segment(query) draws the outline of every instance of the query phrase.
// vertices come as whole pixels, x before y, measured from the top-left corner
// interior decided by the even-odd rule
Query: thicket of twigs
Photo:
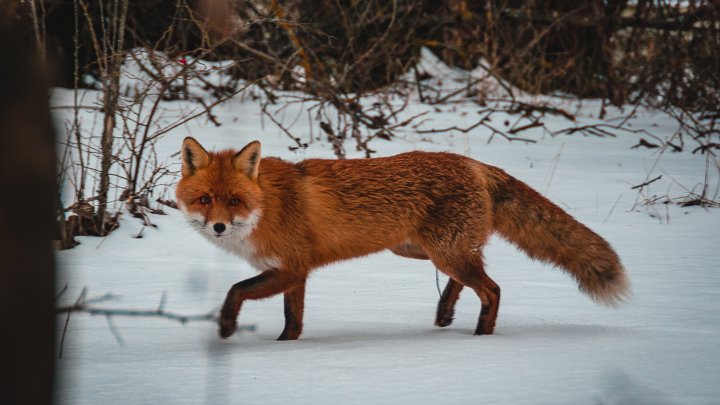
[[[146,46],[172,54],[199,53],[218,42],[223,42],[206,57],[236,60],[235,75],[249,80],[276,76],[284,88],[300,88],[314,93],[333,92],[363,92],[389,85],[414,66],[422,46],[429,47],[447,63],[464,69],[485,68],[520,89],[533,93],[561,92],[581,97],[605,98],[616,105],[641,102],[664,107],[673,106],[692,111],[718,111],[720,104],[720,6],[716,1],[616,0],[602,1],[538,0],[452,1],[438,2],[424,0],[378,1],[295,0],[282,2],[267,0],[228,1],[230,34],[228,39],[204,29],[206,20],[199,4],[213,0],[159,0],[142,2],[127,2],[125,47]],[[71,86],[73,43],[75,8],[87,8],[91,18],[80,15],[78,23],[80,69],[98,74],[97,56],[106,57],[91,42],[103,32],[99,22],[122,11],[123,0],[33,0],[29,4],[43,4],[47,47],[65,62],[64,84]]]
[[[159,113],[158,99],[196,100],[202,109],[188,116],[212,119],[211,107],[253,82],[263,91],[264,114],[290,137],[293,149],[306,147],[309,141],[289,132],[275,116],[287,103],[303,102],[339,159],[350,145],[370,156],[374,153],[369,143],[376,138],[390,139],[396,130],[410,125],[421,116],[399,118],[413,93],[429,105],[471,100],[482,107],[481,119],[472,127],[425,130],[430,132],[469,131],[481,126],[508,140],[529,141],[521,136],[525,130],[544,126],[542,119],[547,114],[563,115],[572,122],[572,115],[558,106],[529,104],[514,93],[559,95],[574,98],[601,98],[605,104],[643,106],[668,111],[682,124],[672,139],[643,142],[673,151],[688,150],[714,157],[720,146],[720,4],[710,0],[671,1],[663,0],[593,0],[581,2],[566,0],[429,1],[257,0],[155,0],[142,2],[125,0],[15,0],[19,14],[28,20],[27,31],[57,73],[55,83],[69,87],[91,86],[103,92],[101,136],[89,136],[77,122],[68,123],[67,155],[70,163],[62,169],[77,191],[74,204],[57,208],[62,222],[68,210],[76,214],[73,224],[62,223],[63,247],[71,246],[74,234],[105,234],[117,224],[117,214],[107,212],[112,199],[127,202],[130,212],[148,221],[149,197],[169,168],[153,156],[153,143],[178,122],[159,127],[154,120]],[[433,77],[417,66],[423,46],[447,64],[466,70],[482,71],[500,83],[504,90],[489,104],[480,80],[470,80],[456,91],[443,93],[433,86]],[[145,75],[138,88],[123,95],[119,85],[127,59],[139,64]],[[195,63],[200,59],[233,61],[221,69],[228,80],[219,86],[203,79],[208,74]],[[602,136],[631,129],[621,125],[576,126],[556,133],[578,133]],[[488,118],[498,112],[517,115],[515,123],[501,128]],[[119,170],[129,186],[112,196],[110,177]],[[201,81],[207,95],[193,93],[191,82]],[[697,199],[703,206],[712,201],[703,191]],[[153,110],[140,111],[149,100]],[[88,167],[87,161],[98,162],[98,167]]]

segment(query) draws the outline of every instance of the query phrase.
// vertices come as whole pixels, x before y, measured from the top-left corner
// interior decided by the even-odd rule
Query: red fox
[[[237,315],[244,301],[284,294],[285,327],[278,340],[296,340],[302,332],[305,286],[308,275],[312,270],[336,261],[362,256],[388,249],[401,256],[429,260],[450,278],[437,307],[435,325],[445,327],[452,323],[455,304],[463,287],[468,286],[480,297],[481,309],[475,335],[493,334],[500,298],[500,288],[484,271],[482,249],[491,234],[496,232],[532,257],[558,266],[576,279],[580,289],[596,301],[613,306],[629,295],[629,284],[618,256],[606,241],[527,185],[495,167],[452,153],[409,152],[390,157],[341,160],[312,159],[291,163],[275,158],[261,158],[261,144],[255,140],[239,151],[229,150],[209,154],[195,139],[187,137],[182,144],[182,176],[176,190],[178,204],[194,228],[215,244],[245,259],[262,273],[231,286],[220,313],[220,337],[227,338],[235,332]]]

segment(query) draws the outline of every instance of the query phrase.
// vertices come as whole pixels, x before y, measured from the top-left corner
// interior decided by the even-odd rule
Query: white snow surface
[[[597,305],[579,292],[572,279],[556,268],[533,261],[500,238],[493,238],[484,251],[489,275],[502,287],[502,297],[495,335],[473,336],[481,304],[475,294],[465,289],[457,306],[454,323],[445,329],[432,326],[438,297],[435,268],[429,262],[402,258],[387,252],[328,266],[313,273],[307,285],[304,332],[298,341],[275,341],[284,326],[282,296],[244,303],[238,324],[256,326],[256,331],[239,332],[226,341],[218,338],[216,325],[209,322],[180,323],[165,319],[94,316],[80,313],[71,314],[59,367],[56,396],[61,404],[262,404],[453,404],[478,403],[537,404],[720,404],[720,253],[718,247],[720,213],[715,209],[660,204],[632,209],[638,196],[630,187],[664,172],[663,178],[649,186],[650,194],[677,195],[703,181],[706,162],[704,156],[631,148],[642,135],[620,132],[616,138],[543,135],[541,130],[531,132],[537,144],[511,143],[480,128],[468,133],[416,135],[410,127],[391,141],[376,139],[370,145],[380,157],[411,150],[453,151],[500,167],[537,189],[614,245],[624,263],[633,287],[633,299],[615,309]],[[57,304],[71,304],[86,286],[89,298],[110,292],[122,298],[96,305],[100,307],[155,309],[164,291],[167,295],[166,310],[182,314],[199,314],[218,310],[230,285],[256,274],[249,264],[217,248],[195,232],[179,212],[165,207],[167,214],[150,216],[157,228],[143,228],[141,238],[134,238],[143,227],[141,221],[125,215],[120,228],[105,239],[83,237],[79,247],[56,254],[61,268],[57,286],[69,286]],[[194,135],[207,149],[240,148],[255,138],[263,142],[263,154],[298,161],[308,157],[333,157],[331,146],[316,139],[306,151],[291,152],[286,134],[262,117],[259,103],[240,96],[213,109],[222,127],[201,119],[171,131],[158,143],[158,155],[179,164],[178,152],[183,136]],[[436,108],[413,101],[404,117],[430,110],[422,129],[472,125],[478,106],[469,102]],[[630,123],[667,139],[676,127],[666,116],[641,111]],[[319,134],[300,104],[286,107],[286,125],[300,135]],[[586,102],[572,111],[584,122],[597,122],[598,102]],[[56,88],[52,103],[66,106],[73,94]],[[552,116],[547,122],[561,129],[572,124]],[[352,140],[347,140],[349,155],[359,157]],[[492,122],[501,126],[504,118],[500,113]],[[58,328],[62,329],[66,318],[58,315]],[[440,288],[447,278],[440,273]]]

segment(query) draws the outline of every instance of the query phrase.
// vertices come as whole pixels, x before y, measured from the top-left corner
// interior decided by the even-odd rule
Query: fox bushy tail
[[[572,217],[556,205],[521,181],[510,176],[500,169],[488,167],[490,176],[489,187],[494,203],[494,224],[497,232],[525,252],[532,258],[551,263],[565,270],[577,280],[580,289],[596,301],[613,307],[630,296],[630,286],[619,258],[608,242]]]

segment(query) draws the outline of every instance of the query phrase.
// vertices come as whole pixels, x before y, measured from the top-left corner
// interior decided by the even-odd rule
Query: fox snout
[[[201,233],[207,236],[215,239],[228,237],[244,239],[255,229],[260,218],[260,211],[256,210],[251,212],[248,216],[244,218],[237,216],[233,218],[230,222],[216,221],[197,215],[188,214],[191,225]]]

